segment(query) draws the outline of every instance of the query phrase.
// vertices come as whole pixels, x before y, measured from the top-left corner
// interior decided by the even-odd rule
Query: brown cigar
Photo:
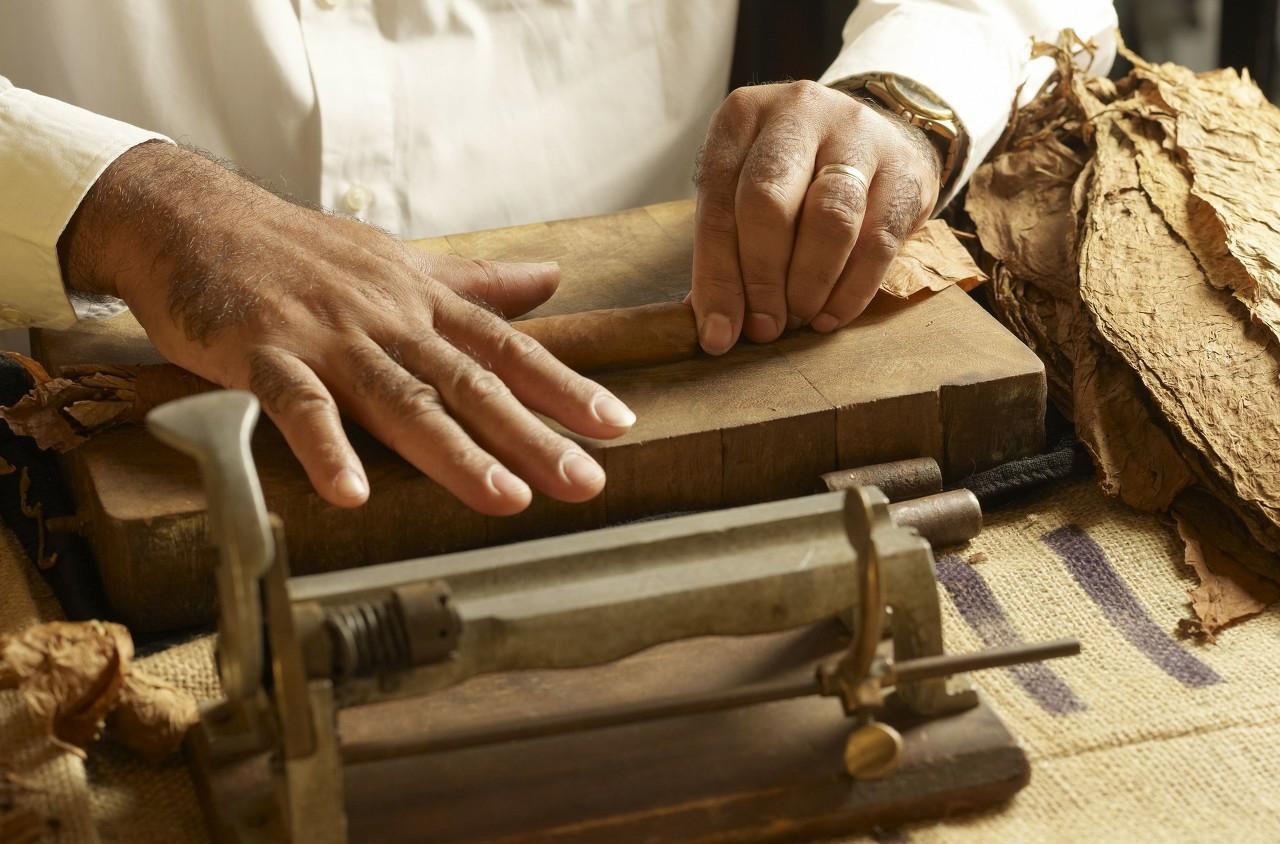
[[[59,379],[51,379],[37,363],[18,356],[19,362],[29,363],[38,387],[12,408],[0,409],[0,414],[15,433],[35,437],[40,446],[64,451],[79,444],[87,436],[120,423],[141,421],[151,409],[170,400],[212,389],[217,386],[172,364],[146,365],[81,364],[63,367]],[[512,326],[537,340],[570,368],[582,372],[665,363],[692,358],[699,348],[692,308],[678,302],[553,316],[516,322]]]
[[[523,320],[512,323],[512,327],[535,339],[566,365],[578,372],[586,372],[660,364],[689,359],[696,355],[699,347],[696,326],[692,308],[684,303],[666,303],[625,308],[606,309]]]

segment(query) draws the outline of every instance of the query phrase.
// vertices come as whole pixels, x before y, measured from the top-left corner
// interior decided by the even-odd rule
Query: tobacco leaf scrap
[[[173,686],[167,682],[137,670],[128,672],[121,692],[119,703],[107,718],[108,731],[112,738],[151,761],[161,761],[179,748],[187,731],[199,718],[197,703],[192,695]]]
[[[31,391],[11,407],[0,409],[0,415],[17,435],[33,437],[40,448],[66,452],[82,444],[91,435],[119,424],[141,421],[149,410],[167,401],[216,388],[212,383],[176,366],[167,364],[122,366],[107,364],[65,366],[58,377],[36,380]],[[30,361],[22,356],[7,353],[21,361]],[[28,371],[37,374],[44,371],[28,367]]]
[[[937,291],[953,285],[969,291],[988,279],[978,267],[972,257],[942,220],[935,219],[930,221],[906,241],[887,271],[879,289],[898,298],[906,298],[923,290]]]
[[[85,748],[99,738],[106,724],[109,733],[152,760],[162,758],[177,750],[186,731],[197,719],[196,701],[189,694],[132,667],[133,645],[127,630],[121,625],[99,621],[58,622],[35,625],[20,633],[0,636],[0,688],[17,688],[26,707],[45,724],[50,738],[57,746],[83,757]]]
[[[32,627],[20,634],[0,638],[0,687],[17,686],[29,710],[46,723],[49,734],[58,744],[83,756],[83,749],[99,737],[108,711],[113,707],[124,683],[124,670],[134,650],[127,629],[120,625],[100,622],[76,623],[52,622]]]
[[[1211,544],[1203,544],[1199,533],[1189,521],[1175,515],[1178,532],[1185,544],[1185,562],[1196,574],[1201,583],[1189,592],[1191,606],[1203,630],[1211,636],[1231,624],[1259,613],[1280,598],[1280,585],[1259,576]]]
[[[61,413],[62,408],[67,405],[92,398],[94,392],[66,379],[57,378],[35,385],[30,392],[11,407],[0,409],[0,416],[8,425],[15,435],[32,437],[40,448],[64,452],[72,449],[84,442],[84,438]]]

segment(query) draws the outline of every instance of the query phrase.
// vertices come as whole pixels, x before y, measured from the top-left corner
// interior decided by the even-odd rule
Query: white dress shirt
[[[77,317],[61,283],[56,242],[89,187],[116,156],[146,139],[168,137],[205,148],[288,193],[412,237],[600,213],[690,195],[692,163],[710,116],[725,94],[736,20],[736,0],[32,0],[0,0],[0,322],[64,327]],[[908,76],[930,87],[953,107],[972,138],[961,180],[971,173],[1000,134],[1019,83],[1048,70],[1028,62],[1032,36],[1051,41],[1066,26],[1099,44],[1095,65],[1105,71],[1114,56],[1115,11],[1108,0],[863,0],[844,30],[844,48],[822,81],[882,70]]]

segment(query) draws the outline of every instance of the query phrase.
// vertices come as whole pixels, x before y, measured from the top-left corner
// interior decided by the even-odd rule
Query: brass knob
[[[855,779],[866,780],[883,778],[894,772],[898,767],[903,749],[903,739],[895,728],[880,722],[872,722],[857,729],[849,736],[844,753],[845,770]]]

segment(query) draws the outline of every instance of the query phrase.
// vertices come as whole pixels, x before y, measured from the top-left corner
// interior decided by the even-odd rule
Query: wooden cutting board
[[[572,506],[539,498],[520,516],[492,519],[469,512],[428,479],[358,431],[354,440],[369,470],[372,492],[368,505],[352,512],[332,507],[316,496],[277,431],[261,424],[254,448],[269,507],[286,521],[292,571],[305,574],[586,529],[656,514],[744,504],[813,492],[818,474],[838,468],[913,456],[934,456],[952,479],[1041,449],[1046,388],[1041,362],[961,290],[953,288],[903,301],[882,294],[853,326],[829,336],[803,332],[768,345],[743,345],[727,355],[601,375],[599,380],[638,412],[635,429],[615,441],[583,441],[609,474],[606,491],[592,502]],[[137,425],[106,431],[64,457],[84,524],[114,610],[137,631],[167,630],[209,621],[214,610],[213,551],[205,539],[204,496],[194,463],[157,443]],[[678,201],[599,217],[531,225],[420,241],[423,248],[497,260],[560,261],[564,273],[561,289],[536,315],[678,300],[688,291],[692,243],[692,204]],[[126,316],[71,332],[35,332],[33,348],[52,373],[66,363],[159,361],[136,322]]]

